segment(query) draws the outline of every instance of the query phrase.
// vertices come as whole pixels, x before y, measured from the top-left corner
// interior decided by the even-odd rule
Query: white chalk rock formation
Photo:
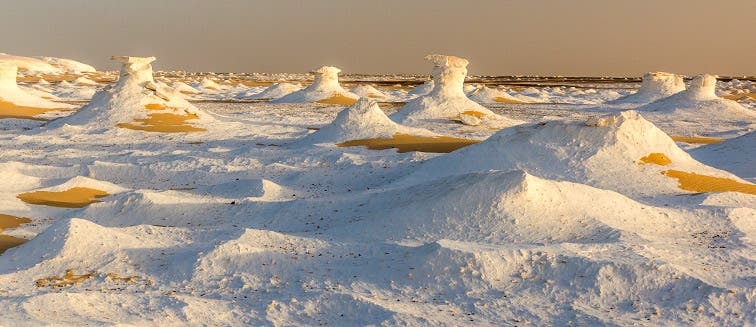
[[[315,76],[313,83],[307,87],[301,90],[271,101],[274,103],[299,103],[326,102],[330,99],[337,98],[347,98],[356,101],[359,96],[346,90],[339,84],[338,75],[341,71],[338,67],[324,66],[312,72]]]
[[[349,91],[361,97],[376,98],[384,98],[388,97],[386,94],[372,86],[373,85],[364,84],[356,87]]]
[[[0,101],[7,102],[17,106],[39,108],[72,108],[73,106],[68,104],[53,102],[22,90],[17,84],[17,67],[15,64],[6,62],[0,62]]]
[[[277,99],[287,95],[301,90],[302,86],[299,84],[295,84],[283,82],[279,82],[271,85],[261,92],[252,95],[247,98],[254,99]]]
[[[484,120],[494,120],[501,124],[513,125],[520,122],[499,116],[481,105],[468,98],[464,92],[464,81],[467,71],[468,60],[452,56],[440,55],[428,55],[425,59],[434,65],[432,73],[434,84],[432,91],[409,102],[398,111],[389,117],[398,123],[411,124],[419,120],[432,119],[458,119],[461,114],[472,114]]]
[[[35,58],[19,56],[12,55],[4,53],[0,53],[0,63],[6,63],[11,64],[16,66],[18,70],[39,73],[57,74],[62,72],[61,68],[57,68],[50,64],[42,60]]]
[[[425,95],[431,92],[433,89],[435,85],[433,79],[427,81],[422,84],[417,86],[408,92],[407,95],[415,97]]]
[[[338,143],[352,140],[382,138],[391,138],[397,133],[410,135],[432,137],[438,135],[427,130],[419,128],[414,128],[400,125],[389,119],[376,102],[368,98],[362,97],[355,104],[341,111],[336,117],[332,123],[309,135],[302,140],[302,143],[310,144],[327,143]]]
[[[646,104],[667,97],[685,90],[685,85],[682,76],[670,73],[662,72],[650,72],[643,75],[640,89],[635,93],[609,102],[606,104]]]
[[[418,181],[479,171],[520,169],[538,177],[556,180],[565,180],[616,191],[629,196],[640,196],[685,193],[678,186],[678,181],[660,173],[669,169],[743,181],[734,175],[705,165],[695,160],[666,134],[634,111],[627,111],[589,120],[585,122],[563,121],[551,121],[508,128],[498,132],[483,142],[466,147],[444,156],[432,159],[423,164],[409,179]],[[652,161],[647,163],[642,158]]]
[[[696,76],[692,81],[688,89],[683,91],[640,107],[636,110],[647,112],[643,113],[653,122],[664,126],[671,125],[682,120],[691,121],[706,122],[708,126],[728,125],[733,124],[743,125],[756,123],[756,112],[735,101],[719,97],[715,94],[716,84],[716,77],[706,74]],[[695,130],[700,133],[706,130]]]
[[[171,85],[175,91],[185,94],[195,94],[199,93],[199,91],[191,86],[185,83],[180,81],[176,81]]]
[[[67,125],[79,126],[88,130],[111,129],[122,123],[132,123],[134,119],[145,118],[149,114],[165,113],[179,115],[193,115],[192,125],[198,126],[216,120],[209,115],[195,107],[184,99],[183,95],[166,85],[154,81],[151,63],[157,58],[149,57],[112,56],[112,59],[122,64],[118,81],[113,85],[104,88],[95,93],[90,103],[85,106],[72,115],[52,122],[48,125],[51,129]]]
[[[467,93],[468,97],[474,101],[481,103],[530,103],[537,102],[537,99],[525,96],[515,97],[503,91],[496,89],[483,86],[471,91]]]
[[[96,72],[96,70],[93,66],[70,59],[50,57],[36,57],[48,63],[54,67],[56,67],[70,73],[89,73]]]

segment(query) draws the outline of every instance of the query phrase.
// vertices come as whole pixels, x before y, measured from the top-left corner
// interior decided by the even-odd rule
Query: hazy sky
[[[479,0],[437,1],[425,0],[301,0],[197,0],[0,0],[0,51],[20,55],[41,55],[71,58],[91,64],[102,70],[117,68],[108,60],[111,55],[153,55],[157,57],[156,69],[180,69],[192,71],[243,72],[305,72],[325,64],[338,66],[348,73],[428,73],[431,67],[421,59],[425,54],[437,52],[465,57],[471,61],[471,74],[627,75],[638,76],[644,72],[660,70],[688,74],[704,72],[726,75],[756,75],[756,0],[641,0],[623,1],[601,0]]]

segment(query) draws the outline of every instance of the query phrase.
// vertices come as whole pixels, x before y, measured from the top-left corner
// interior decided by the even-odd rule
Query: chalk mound
[[[93,66],[73,60],[69,59],[52,57],[37,57],[41,60],[48,63],[54,67],[56,67],[66,72],[73,73],[92,73],[97,71]]]
[[[128,231],[145,227],[117,228],[108,228],[83,219],[74,218],[59,220],[28,242],[18,247],[10,249],[0,257],[0,266],[4,269],[29,268],[39,264],[50,266],[65,260],[68,265],[65,269],[72,268],[78,264],[90,269],[95,268],[88,264],[102,265],[126,255],[120,251],[131,248],[143,248],[158,247],[160,243],[157,238],[146,235],[138,236]]]
[[[425,95],[429,93],[434,89],[435,85],[434,80],[432,79],[427,81],[422,84],[415,87],[407,93],[410,96],[415,97]]]
[[[662,114],[674,115],[677,119],[692,118],[723,120],[747,120],[756,118],[756,112],[746,108],[736,101],[718,97],[715,92],[717,82],[716,77],[706,74],[697,76],[691,81],[689,89],[640,107],[636,110],[652,112],[649,114],[655,116]]]
[[[328,104],[350,105],[355,103],[359,96],[344,89],[339,83],[338,74],[341,70],[335,67],[328,66],[324,66],[312,72],[315,76],[313,83],[304,89],[300,90],[271,101],[273,103],[307,103],[316,102]]]
[[[277,99],[287,95],[301,90],[302,86],[299,84],[295,84],[283,82],[279,82],[272,85],[268,87],[264,90],[262,92],[256,93],[248,97],[252,99]]]
[[[301,142],[305,144],[330,143],[337,143],[353,140],[383,138],[387,139],[392,137],[398,133],[410,135],[435,137],[438,135],[425,129],[402,126],[389,119],[381,109],[376,101],[362,97],[355,104],[339,112],[333,122],[317,131],[305,137]]]
[[[432,72],[434,86],[430,93],[412,100],[389,117],[398,123],[411,124],[419,120],[432,119],[458,119],[460,115],[467,114],[486,121],[494,120],[502,124],[513,125],[519,122],[498,115],[467,97],[464,91],[464,81],[467,71],[468,60],[452,56],[440,55],[428,55],[425,59],[435,65]]]
[[[630,196],[643,196],[685,193],[678,185],[678,180],[661,173],[675,171],[696,173],[744,182],[732,174],[702,164],[695,160],[662,131],[639,115],[636,111],[626,111],[593,119],[587,122],[551,121],[508,128],[498,132],[485,141],[464,148],[447,155],[429,160],[410,176],[410,180],[421,180],[478,171],[519,169],[542,178],[571,181],[614,191]]]
[[[76,176],[60,184],[41,189],[40,190],[55,192],[65,191],[66,190],[77,187],[83,187],[100,190],[108,193],[109,194],[114,194],[121,193],[128,190],[128,189],[122,187],[112,183],[98,180],[82,176]]]
[[[26,71],[30,72],[39,73],[58,74],[64,72],[60,69],[43,60],[31,57],[17,56],[4,53],[0,53],[0,63],[5,63],[13,65],[17,67],[21,71]]]
[[[386,98],[389,96],[377,89],[371,85],[365,84],[355,87],[349,91],[361,97],[374,98],[381,99]]]
[[[662,72],[650,72],[643,75],[641,87],[637,92],[615,100],[607,102],[607,104],[646,104],[676,94],[685,90],[685,85],[682,76],[670,73]]]
[[[200,187],[195,190],[191,191],[192,193],[229,199],[277,200],[291,193],[289,189],[269,180],[263,179],[242,179],[213,185]]]
[[[751,132],[744,135],[718,143],[706,145],[697,148],[690,151],[691,156],[701,162],[711,166],[726,170],[752,182],[756,182],[756,142],[756,132]]]
[[[25,91],[18,86],[16,81],[17,73],[17,66],[15,64],[0,61],[0,116],[18,114],[20,117],[26,113],[30,114],[33,112],[39,114],[45,111],[36,109],[62,109],[73,108],[72,105],[50,101],[39,96]]]
[[[180,81],[177,81],[171,84],[171,85],[174,90],[183,94],[195,94],[199,93],[199,91],[193,87],[185,83]]]
[[[431,242],[439,239],[500,244],[525,243],[597,243],[616,242],[620,239],[639,235],[646,238],[669,236],[675,230],[674,213],[636,202],[618,193],[572,182],[548,180],[534,176],[520,170],[480,172],[445,177],[435,181],[414,186],[398,191],[397,199],[391,203],[389,211],[374,215],[346,228],[351,232],[359,231],[357,238],[371,238]]]
[[[167,85],[154,81],[151,64],[156,59],[152,57],[143,58],[139,57],[115,56],[111,59],[122,63],[119,79],[115,84],[104,88],[95,93],[90,103],[80,109],[73,115],[51,122],[47,127],[51,129],[67,126],[76,126],[82,129],[95,131],[119,128],[155,132],[187,132],[204,131],[207,124],[216,120],[213,117],[198,109],[184,99],[183,95]]]
[[[506,103],[517,104],[538,102],[536,99],[524,96],[515,97],[505,92],[500,90],[482,86],[483,87],[476,88],[466,94],[472,100],[479,103]]]
[[[197,85],[197,89],[207,92],[219,91],[225,89],[226,87],[220,84],[209,78],[203,78]]]

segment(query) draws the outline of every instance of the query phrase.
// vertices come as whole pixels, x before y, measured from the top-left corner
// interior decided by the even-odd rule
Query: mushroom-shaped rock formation
[[[191,132],[204,131],[203,125],[215,120],[211,116],[198,109],[184,99],[181,93],[162,83],[154,82],[151,64],[156,57],[141,57],[115,56],[111,58],[122,64],[118,81],[113,85],[99,90],[93,97],[90,103],[72,115],[49,124],[50,129],[67,125],[76,126],[89,130],[100,130],[118,127],[122,128],[155,132]]]
[[[459,119],[461,115],[469,115],[485,121],[497,121],[499,125],[513,125],[521,122],[500,116],[468,98],[464,91],[464,81],[467,71],[468,60],[461,58],[444,55],[429,55],[424,58],[434,65],[432,72],[434,86],[430,93],[421,96],[409,102],[398,111],[391,115],[391,119],[400,123],[411,124],[423,119]]]
[[[710,132],[712,127],[719,128],[740,128],[749,130],[756,126],[756,112],[735,101],[719,97],[715,94],[716,82],[716,77],[706,74],[697,76],[691,81],[688,89],[670,96],[642,106],[637,109],[644,112],[644,116],[665,130],[673,129],[680,121],[695,122],[686,130],[691,133],[704,135]]]
[[[606,104],[646,104],[667,97],[685,90],[685,85],[682,76],[670,73],[662,72],[650,72],[643,75],[641,86],[637,92],[609,102]]]
[[[341,70],[335,67],[328,66],[324,66],[313,72],[315,76],[313,83],[307,87],[301,90],[271,101],[274,103],[310,103],[314,102],[326,104],[351,105],[356,102],[359,96],[346,90],[339,84],[338,75]]]

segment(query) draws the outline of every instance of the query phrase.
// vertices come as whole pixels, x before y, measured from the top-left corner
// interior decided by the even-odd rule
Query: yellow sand
[[[744,193],[749,194],[756,195],[756,185],[748,183],[741,183],[730,179],[722,178],[675,170],[668,170],[662,173],[669,177],[678,179],[679,185],[677,186],[681,189],[694,192],[723,192],[727,191]]]
[[[350,98],[345,96],[341,94],[334,94],[332,97],[316,101],[317,103],[326,104],[340,105],[347,106],[354,105],[352,104],[356,103],[357,99]]]
[[[448,153],[472,144],[478,143],[480,141],[474,140],[443,136],[437,137],[427,137],[415,136],[398,133],[389,139],[368,139],[348,141],[336,145],[342,147],[361,146],[365,146],[369,149],[374,150],[383,150],[392,148],[396,148],[399,153],[414,151],[438,153]]]
[[[674,141],[679,142],[695,144],[710,144],[719,143],[724,141],[724,139],[719,138],[701,137],[697,137],[675,136],[670,136]]]
[[[678,179],[679,184],[678,187],[683,190],[695,192],[721,192],[730,191],[756,195],[756,185],[748,183],[741,183],[730,179],[698,174],[690,172],[685,172],[677,170],[669,170],[661,172],[666,176]],[[640,159],[643,163],[654,164],[665,166],[671,163],[671,159],[662,153],[652,153],[647,156]]]
[[[35,283],[37,287],[44,287],[49,286],[55,289],[62,288],[74,285],[79,285],[85,280],[89,279],[95,275],[95,273],[92,273],[80,275],[75,275],[73,269],[67,269],[65,275],[60,277],[54,276],[37,280]]]
[[[484,113],[472,110],[461,112],[460,115],[464,115],[473,116],[477,118],[482,118],[486,116]]]
[[[756,100],[756,93],[744,93],[740,94],[735,94],[731,95],[723,96],[723,98],[733,100],[747,99],[750,100]]]
[[[14,228],[19,226],[22,224],[31,222],[31,219],[27,218],[12,216],[10,215],[0,214],[0,233],[7,228]],[[28,240],[21,238],[5,235],[0,234],[0,253],[1,253],[8,249],[19,245],[24,243],[28,241]]]
[[[109,273],[105,276],[108,278],[115,281],[120,281],[124,282],[129,283],[137,281],[141,277],[134,275],[136,276],[126,277],[121,277],[117,274],[113,273]]]
[[[130,129],[153,132],[174,133],[185,132],[183,133],[207,131],[206,129],[192,126],[187,121],[199,118],[196,114],[186,113],[185,115],[174,113],[151,113],[145,118],[138,118],[133,120],[139,124],[129,123],[123,123],[117,124],[118,127]],[[173,110],[177,112],[181,109],[166,106],[158,103],[152,103],[144,106],[148,110]]]
[[[514,99],[502,97],[496,97],[492,99],[495,101],[495,102],[513,104],[522,104],[526,103],[526,102]]]
[[[42,118],[36,118],[35,116],[51,111],[67,110],[67,108],[41,108],[24,106],[20,106],[6,101],[0,100],[0,119],[7,118],[27,119],[36,120],[47,120]]]
[[[95,189],[84,187],[75,187],[64,191],[59,192],[41,191],[37,191],[20,194],[16,197],[27,203],[33,204],[67,208],[80,208],[99,201],[95,199],[110,195],[107,192]]]
[[[25,239],[12,236],[0,234],[0,253],[2,253],[7,250],[14,247],[18,246],[28,241],[28,240]]]
[[[665,154],[661,153],[652,153],[647,156],[640,158],[641,163],[638,164],[654,164],[658,165],[663,166],[669,165],[672,161]]]

